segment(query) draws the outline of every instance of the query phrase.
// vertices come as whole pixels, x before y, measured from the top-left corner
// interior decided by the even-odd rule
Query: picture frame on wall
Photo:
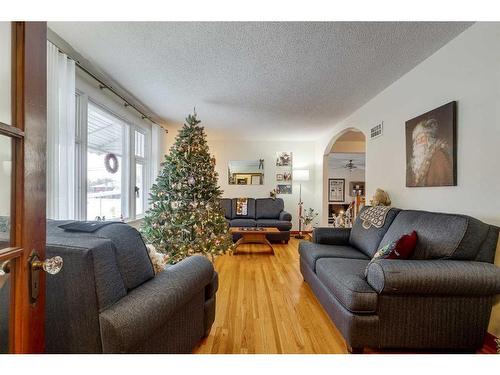
[[[278,184],[276,190],[277,194],[292,194],[292,185],[288,184]]]
[[[328,186],[329,202],[344,202],[345,200],[345,179],[335,178],[332,178],[328,179]]]
[[[456,117],[456,100],[446,104],[407,121],[406,122],[406,187],[430,187],[457,186],[457,153],[456,134],[457,130]]]
[[[284,151],[286,152],[277,152],[276,155],[276,166],[283,167],[285,166],[290,167],[292,166],[292,152],[288,152]]]
[[[363,181],[351,181],[349,184],[349,196],[354,197],[358,195],[360,196],[364,196],[365,194],[365,182]]]

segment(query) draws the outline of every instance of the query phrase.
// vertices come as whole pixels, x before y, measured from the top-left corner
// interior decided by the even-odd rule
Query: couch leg
[[[364,350],[364,348],[362,347],[352,347],[351,345],[347,344],[347,349],[350,354],[363,354]]]

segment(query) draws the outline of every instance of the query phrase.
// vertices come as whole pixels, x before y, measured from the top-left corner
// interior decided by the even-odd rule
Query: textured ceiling
[[[468,27],[471,23],[432,22],[395,23],[391,22],[271,22],[240,23],[194,22],[49,22],[49,27],[85,57],[163,118],[166,122],[180,124],[194,106],[212,139],[296,140],[317,139],[337,122],[347,116]]]

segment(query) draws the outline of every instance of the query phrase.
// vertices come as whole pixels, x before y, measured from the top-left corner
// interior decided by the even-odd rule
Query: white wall
[[[275,177],[276,171],[275,161],[277,152],[284,151],[292,151],[293,169],[310,169],[310,180],[302,183],[302,199],[305,208],[314,208],[316,212],[320,211],[321,200],[317,198],[316,183],[317,179],[316,142],[270,141],[242,141],[212,140],[208,139],[210,152],[216,159],[216,170],[219,175],[219,184],[223,192],[223,197],[233,198],[240,197],[252,197],[256,198],[269,197],[269,192],[276,188],[277,182]],[[229,185],[227,168],[229,160],[254,160],[257,159],[264,159],[264,185]],[[284,200],[285,210],[292,214],[293,230],[298,230],[298,217],[299,183],[293,183],[292,194],[277,195]],[[181,126],[169,126],[169,132],[163,144],[164,153],[168,153]]]
[[[293,169],[310,169],[310,181],[302,183],[302,198],[305,208],[313,207],[318,213],[320,201],[315,197],[316,175],[315,156],[316,146],[315,142],[291,142],[285,141],[281,142],[267,141],[225,141],[209,140],[208,144],[212,155],[216,157],[216,170],[219,175],[219,184],[224,192],[222,196],[231,198],[240,197],[269,197],[269,192],[275,188],[277,184],[275,177],[276,171],[275,160],[277,151],[291,151],[293,155]],[[264,159],[264,185],[228,185],[227,167],[230,160],[254,160],[257,159]],[[298,230],[297,211],[299,196],[299,183],[293,183],[293,193],[289,195],[278,195],[278,197],[283,198],[286,210],[292,214],[293,220],[293,230]],[[179,127],[169,127],[169,133],[163,147],[166,154],[174,141]]]
[[[387,190],[395,206],[468,214],[479,218],[489,223],[500,224],[500,175],[497,171],[500,158],[500,47],[500,23],[478,23],[467,30],[370,101],[345,120],[334,126],[330,135],[318,146],[323,150],[328,149],[328,141],[345,128],[354,127],[361,129],[367,135],[370,128],[384,120],[384,135],[367,143],[366,178],[369,199],[377,187]],[[458,164],[458,187],[405,188],[405,121],[453,100],[457,100]]]
[[[302,198],[305,208],[311,207],[318,211],[315,200],[314,166],[315,142],[294,142],[254,141],[250,142],[242,141],[217,141],[213,140],[208,142],[211,153],[216,157],[216,170],[219,175],[219,184],[224,192],[223,196],[231,198],[240,197],[269,197],[269,192],[277,186],[275,161],[277,152],[284,151],[292,151],[293,169],[310,169],[310,180],[302,183]],[[229,160],[254,160],[257,159],[264,159],[264,185],[229,185],[227,168]],[[284,199],[285,210],[291,213],[293,218],[293,230],[298,230],[298,216],[299,184],[293,182],[292,194],[277,195]]]
[[[367,143],[366,166],[367,200],[379,186],[389,193],[394,206],[400,207],[467,214],[492,224],[500,225],[500,175],[499,171],[500,151],[500,23],[477,23],[442,48],[367,103],[342,122],[333,126],[330,135],[318,143],[318,148],[325,154],[332,145],[327,143],[345,128],[354,127],[361,129],[367,137],[370,127],[384,121],[384,135]],[[405,188],[405,121],[453,100],[457,100],[458,166],[458,183],[457,187]],[[500,304],[497,302],[489,330],[500,337]],[[500,246],[496,258],[496,263],[500,264]]]

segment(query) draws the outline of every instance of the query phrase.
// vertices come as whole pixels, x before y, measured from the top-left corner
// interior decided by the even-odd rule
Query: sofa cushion
[[[233,198],[232,201],[232,218],[235,219],[243,218],[250,219],[255,219],[255,199],[253,198],[248,198],[247,205],[247,215],[237,215],[236,213],[237,211],[236,206],[237,198]]]
[[[285,221],[273,219],[258,219],[257,222],[257,226],[260,227],[275,227],[277,228],[281,231],[289,231],[292,227],[292,223],[289,221]]]
[[[364,275],[365,268],[369,264],[368,260],[332,258],[322,258],[317,261],[316,272],[319,279],[324,285],[345,308],[353,313],[375,313],[377,309],[377,294],[367,282]]]
[[[256,225],[256,221],[253,219],[232,219],[230,222],[230,226],[233,227],[255,227]]]
[[[228,198],[222,198],[220,201],[221,206],[224,212],[225,218],[228,219],[232,219],[232,200]]]
[[[284,204],[283,199],[279,198],[274,199],[270,198],[260,198],[256,200],[256,219],[278,219],[281,213],[284,209]]]
[[[468,225],[468,217],[459,215],[410,210],[403,210],[395,219],[380,243],[380,247],[384,246],[405,234],[414,230],[418,233],[418,242],[413,257],[415,259],[423,259],[454,258],[453,256],[465,235]],[[477,253],[480,242],[475,246],[469,246],[470,255],[470,259],[473,259]]]
[[[380,247],[380,244],[382,239],[395,218],[401,210],[399,209],[393,208],[387,213],[384,225],[380,229],[373,226],[367,229],[364,228],[359,214],[351,230],[349,241],[350,245],[361,251],[371,258]],[[400,234],[396,239],[408,232],[408,230]],[[362,209],[360,213],[369,207],[367,206]]]
[[[149,257],[147,249],[140,233],[135,228],[119,223],[121,224],[113,224],[102,227],[95,232],[96,236],[107,238],[111,240],[115,248],[117,261],[119,270],[126,288],[129,290],[133,289],[154,277],[154,271],[153,266]]]
[[[302,259],[310,269],[311,268],[315,273],[317,261],[322,258],[339,258],[360,259],[369,261],[369,259],[366,255],[350,246],[332,245],[319,244],[306,241],[301,241],[299,245],[299,253]]]

